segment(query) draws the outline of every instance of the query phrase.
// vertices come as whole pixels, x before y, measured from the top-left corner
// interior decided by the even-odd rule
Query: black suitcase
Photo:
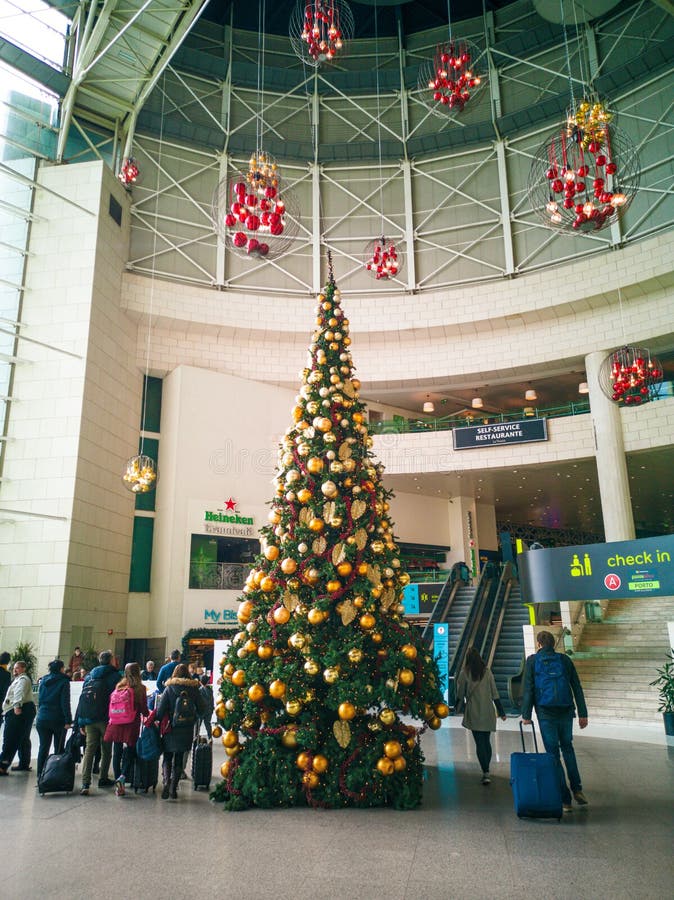
[[[147,794],[151,788],[155,793],[159,777],[159,758],[151,760],[143,760],[136,757],[133,768],[132,787],[135,794],[141,791]]]
[[[201,788],[209,790],[212,776],[213,756],[213,752],[212,743],[205,738],[198,737],[193,744],[192,753],[192,773],[193,789],[197,790]]]
[[[65,793],[71,793],[74,787],[76,763],[71,752],[67,751],[61,753],[48,755],[38,781],[38,789],[40,796],[50,793],[60,792]]]

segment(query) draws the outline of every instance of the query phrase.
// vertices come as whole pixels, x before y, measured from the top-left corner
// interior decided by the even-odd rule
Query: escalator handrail
[[[481,655],[487,666],[491,667],[500,635],[511,588],[514,578],[511,562],[506,562],[503,567],[500,578],[495,601],[491,608],[483,642],[480,649]],[[496,617],[491,644],[487,644],[495,615]]]

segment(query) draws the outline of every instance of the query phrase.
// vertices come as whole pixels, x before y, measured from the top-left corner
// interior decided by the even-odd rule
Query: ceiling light
[[[427,398],[423,405],[423,413],[433,413],[435,409],[433,401],[430,400],[430,395],[427,394]]]
[[[537,401],[538,397],[536,390],[530,387],[526,390],[525,395],[525,401]]]
[[[589,387],[587,382],[581,382],[578,387],[578,393],[581,394],[589,394]]]
[[[525,417],[531,417],[535,416],[535,409],[532,407],[525,407],[524,406],[523,411]]]
[[[475,409],[479,409],[483,408],[483,402],[482,398],[478,396],[479,397],[474,397],[471,402],[471,406]]]

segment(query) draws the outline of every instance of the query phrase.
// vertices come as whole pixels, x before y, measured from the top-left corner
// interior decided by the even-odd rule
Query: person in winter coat
[[[587,806],[588,801],[583,792],[580,774],[573,745],[573,722],[575,715],[574,702],[578,712],[579,728],[584,729],[588,724],[588,712],[579,676],[571,659],[565,654],[555,652],[555,636],[546,630],[537,634],[537,653],[528,657],[526,661],[523,681],[522,724],[531,724],[532,710],[536,710],[545,750],[555,758],[562,794],[562,805],[564,812],[572,812],[571,793],[579,806]],[[560,757],[560,749],[569,781],[568,785]]]
[[[5,723],[2,751],[0,755],[0,776],[6,776],[17,749],[19,753],[18,765],[12,767],[12,771],[30,771],[31,748],[30,735],[36,712],[32,691],[32,681],[26,673],[26,662],[18,659],[14,664],[13,671],[14,677],[7,691],[2,707]]]
[[[136,757],[136,743],[140,734],[141,716],[148,716],[146,691],[140,676],[140,665],[136,662],[126,664],[124,671],[124,676],[115,687],[115,693],[125,691],[129,693],[133,708],[134,717],[132,721],[120,724],[110,721],[105,732],[104,741],[114,744],[115,749],[121,746],[121,772],[115,781],[115,792],[117,796],[124,796],[126,782],[131,781]]]
[[[166,687],[149,721],[154,721],[153,716],[159,721],[167,717],[170,724],[170,730],[164,733],[162,773],[163,779],[162,799],[177,799],[177,791],[182,770],[183,756],[190,750],[193,741],[195,726],[198,719],[206,715],[206,704],[200,692],[200,684],[189,676],[187,665],[180,663],[166,682]]]
[[[492,754],[490,735],[496,730],[496,710],[502,721],[506,719],[493,676],[476,649],[472,646],[467,652],[464,666],[457,681],[456,692],[457,704],[464,704],[463,726],[471,730],[475,743],[478,760],[482,770],[482,785],[489,785],[491,780],[489,770]]]
[[[38,780],[53,744],[55,754],[62,751],[66,729],[70,727],[72,719],[70,704],[70,681],[64,673],[64,662],[58,658],[48,663],[48,673],[40,680],[38,692],[38,710],[36,720],[36,729],[40,740],[37,761],[37,772]]]
[[[112,746],[104,737],[108,721],[107,713],[109,699],[121,675],[111,663],[114,654],[109,650],[99,653],[99,665],[93,668],[84,681],[76,716],[77,726],[86,737],[86,745],[82,766],[82,786],[80,792],[81,796],[89,796],[92,771],[96,751],[101,748],[100,776],[98,783],[99,788],[113,785],[112,779],[108,778],[111,760]],[[83,707],[85,692],[90,681],[100,682],[101,708],[88,715]]]

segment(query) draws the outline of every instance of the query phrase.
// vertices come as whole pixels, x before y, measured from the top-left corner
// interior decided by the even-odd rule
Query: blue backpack
[[[539,652],[535,655],[534,670],[535,700],[536,706],[549,707],[573,707],[574,703],[568,677],[562,661],[562,655],[557,653],[544,653]]]
[[[153,725],[149,727],[144,727],[136,743],[136,752],[138,757],[144,761],[149,761],[157,759],[161,753],[161,741],[158,728]]]

